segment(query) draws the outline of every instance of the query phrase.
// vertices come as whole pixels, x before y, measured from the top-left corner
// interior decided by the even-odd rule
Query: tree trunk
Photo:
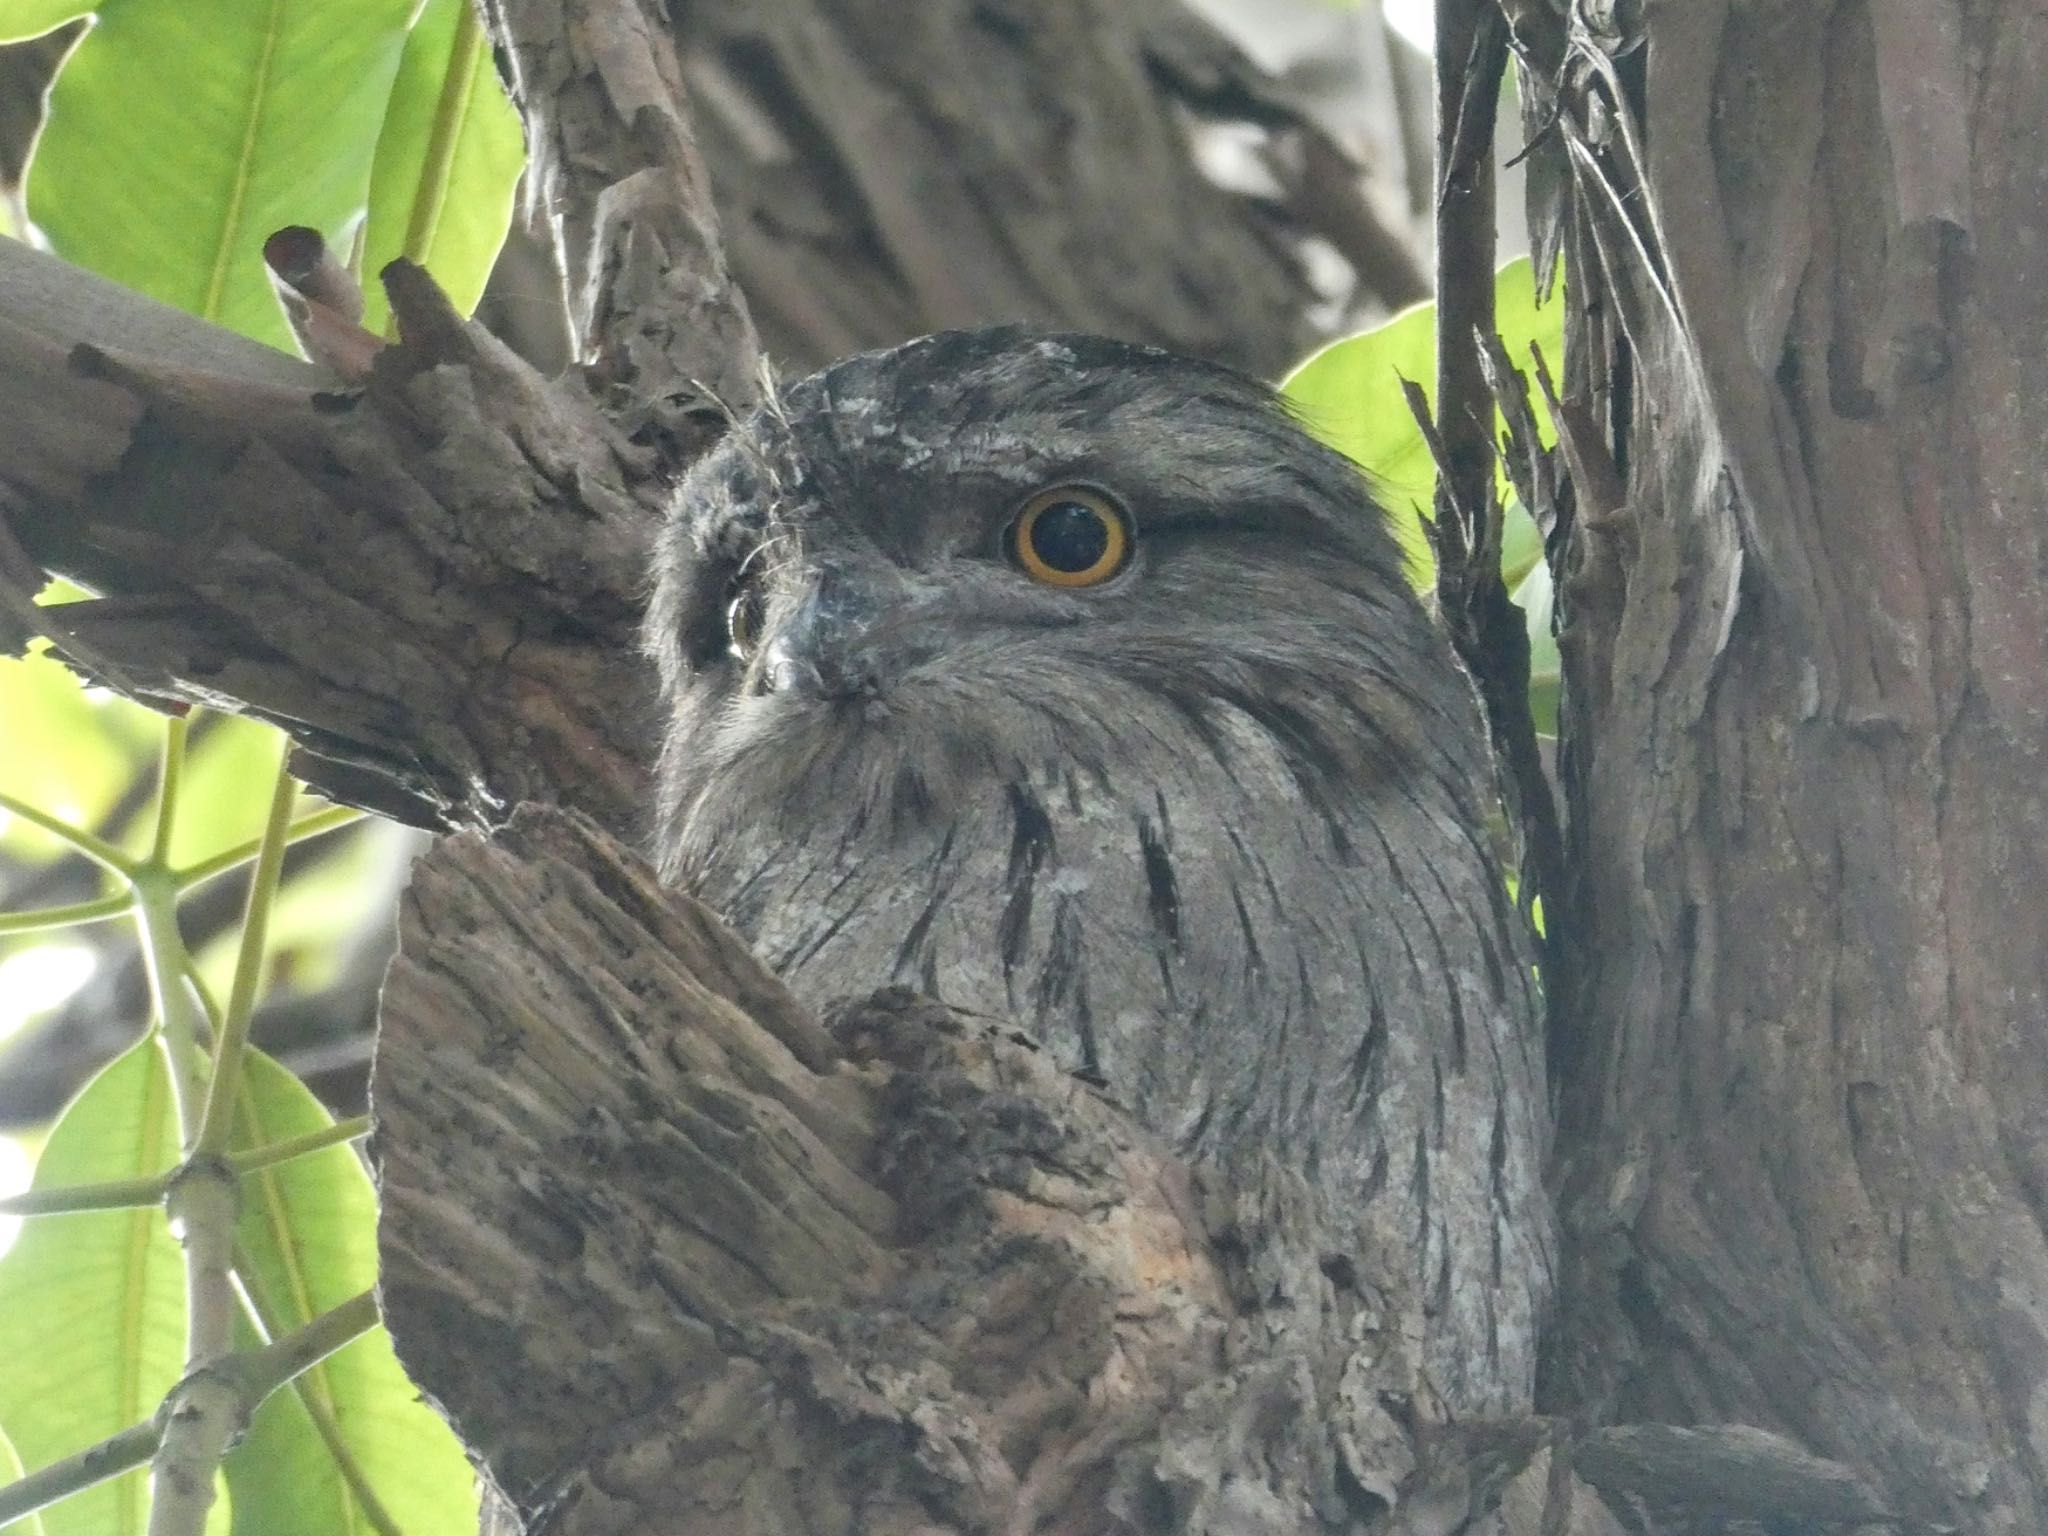
[[[1544,153],[1570,172],[1570,198],[1538,212],[1562,229],[1573,281],[1569,379],[1572,497],[1561,523],[1572,970],[1555,1056],[1573,1272],[1550,1352],[1549,1405],[1614,1420],[1739,1421],[1772,1427],[1870,1473],[1902,1515],[1963,1530],[2036,1531],[2048,1523],[2048,899],[2044,748],[2048,743],[2048,435],[2031,379],[2048,309],[2035,269],[2048,235],[2048,189],[2037,149],[2048,129],[2048,10],[2034,0],[1956,6],[1648,4],[1631,32],[1585,39],[1574,57],[1527,6],[1520,41],[1559,111]]]
[[[389,1317],[409,1358],[536,1531],[1552,1532],[2042,1528],[2045,1370],[2043,905],[2027,878],[2048,865],[2040,760],[2048,708],[2042,432],[2021,371],[2048,306],[2027,276],[2048,215],[2035,146],[2048,130],[2048,17],[2020,0],[1953,13],[1902,1],[1577,6],[1571,36],[1534,0],[1506,5],[1538,147],[1535,228],[1568,250],[1572,309],[1553,520],[1565,660],[1566,877],[1548,905],[1566,1269],[1537,1418],[1446,1425],[1419,1399],[1380,1391],[1371,1311],[1289,1241],[1312,1213],[1286,1186],[1252,1212],[1013,1041],[893,995],[820,1028],[703,913],[660,892],[628,851],[644,799],[631,644],[643,538],[673,472],[702,442],[751,389],[753,328],[730,284],[663,26],[625,2],[496,0],[492,22],[520,78],[541,203],[560,221],[585,370],[543,381],[397,270],[403,344],[337,374],[276,357],[0,244],[0,614],[136,696],[240,703],[291,728],[317,786],[440,825],[510,829],[444,839],[410,895],[377,1077]],[[103,597],[56,612],[26,602],[47,569],[83,576]]]

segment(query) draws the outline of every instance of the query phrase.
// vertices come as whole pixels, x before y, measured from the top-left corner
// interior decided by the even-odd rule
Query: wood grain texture
[[[745,299],[729,276],[708,177],[698,150],[665,13],[651,0],[490,0],[484,6],[511,67],[513,92],[527,130],[526,197],[530,216],[553,231],[557,258],[566,277],[572,354],[588,365],[586,379],[623,431],[671,472],[686,464],[718,433],[728,412],[746,410],[756,397],[760,362],[757,339]]]
[[[1426,125],[1403,109],[1386,51],[1358,63],[1385,76],[1370,143],[1343,142],[1179,0],[925,0],[911,19],[891,0],[692,0],[669,7],[730,251],[772,356],[805,372],[850,352],[945,328],[1021,320],[1147,341],[1275,377],[1358,315],[1402,307],[1428,293],[1409,222],[1406,145],[1426,141]],[[1258,140],[1263,192],[1228,190],[1205,169],[1197,138],[1223,127]],[[1312,239],[1355,278],[1356,291],[1331,304],[1303,253]]]
[[[2048,305],[2031,272],[2048,231],[2037,141],[2048,128],[2048,30],[2038,4],[1762,8],[1718,3],[1645,7],[1640,30],[1580,51],[1557,120],[1573,168],[1574,396],[1598,428],[1613,479],[1577,475],[1582,515],[1565,544],[1566,776],[1583,986],[1567,1002],[1563,1126],[1576,1274],[1553,1353],[1552,1403],[1598,1402],[1609,1417],[1767,1424],[1865,1472],[1902,1514],[1966,1531],[2034,1531],[2048,1518],[2048,1140],[2048,969],[2040,872],[2048,863],[2042,756],[2048,710],[2048,460],[2034,379]]]
[[[1227,1250],[1206,1229],[1231,1203],[1131,1129],[1119,1110],[1008,1033],[897,991],[847,1005],[823,1037],[730,933],[586,821],[531,808],[496,839],[450,838],[424,860],[405,906],[401,954],[388,980],[375,1081],[386,1305],[402,1352],[538,1530],[755,1532],[1213,1529],[1202,1509],[1255,1511],[1276,1531],[1343,1529],[1413,1464],[1405,1433],[1375,1405],[1343,1402],[1342,1362],[1355,1348],[1317,1309],[1262,1308],[1230,1254],[1264,1253],[1268,1234],[1232,1228]],[[1326,1280],[1288,1276],[1335,1305]]]
[[[295,769],[322,791],[425,825],[489,823],[522,799],[564,796],[618,827],[636,827],[644,797],[634,593],[660,482],[573,381],[547,382],[456,315],[415,269],[395,265],[389,280],[409,341],[384,353],[365,386],[349,389],[312,367],[214,329],[16,244],[0,242],[0,309],[10,361],[0,372],[0,500],[15,553],[0,573],[16,632],[46,631],[86,671],[144,701],[222,703],[283,724],[299,741]],[[56,610],[29,607],[48,570],[103,596]]]

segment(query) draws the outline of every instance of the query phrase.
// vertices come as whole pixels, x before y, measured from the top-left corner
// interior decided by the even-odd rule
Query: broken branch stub
[[[665,485],[572,380],[546,380],[450,307],[421,270],[398,262],[384,274],[404,340],[378,351],[356,387],[10,242],[0,249],[0,435],[0,507],[24,558],[0,564],[9,610],[21,614],[45,570],[107,595],[34,616],[68,659],[112,686],[151,703],[195,702],[242,710],[284,726],[299,744],[293,767],[319,791],[419,825],[488,825],[522,800],[562,800],[628,833],[639,829],[649,729],[636,650],[644,546]]]

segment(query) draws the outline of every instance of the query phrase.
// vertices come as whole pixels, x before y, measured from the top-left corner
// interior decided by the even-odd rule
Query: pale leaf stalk
[[[14,913],[0,913],[0,938],[88,924],[124,915],[133,907],[133,896],[125,890],[96,900]]]
[[[267,940],[268,925],[280,880],[287,832],[297,789],[287,770],[287,752],[281,749],[270,808],[249,891],[234,976],[225,1016],[215,1045],[213,1065],[198,1143],[199,1152],[220,1155],[226,1152]]]
[[[0,1200],[0,1217],[27,1217],[153,1206],[162,1202],[168,1183],[168,1176],[151,1176],[84,1185],[26,1191]]]
[[[187,1393],[196,1387],[226,1410],[208,1417],[224,1420],[230,1433],[240,1432],[265,1397],[375,1326],[380,1321],[373,1292],[365,1291],[308,1323],[304,1327],[250,1354],[221,1361],[215,1368],[180,1384],[157,1415],[0,1489],[0,1528],[147,1462],[161,1450],[164,1423],[177,1421],[185,1410]],[[151,1532],[158,1530],[153,1511]]]
[[[150,1420],[135,1425],[80,1452],[51,1463],[0,1490],[0,1528],[148,1462],[160,1439],[156,1421]]]
[[[404,1536],[401,1527],[377,1495],[334,1415],[330,1392],[321,1372],[311,1368],[292,1378],[292,1386],[364,1520],[380,1536]],[[240,1292],[244,1313],[255,1332],[267,1342],[276,1334],[274,1318],[246,1255],[238,1252],[238,1275],[243,1281]]]
[[[115,875],[127,878],[138,868],[136,861],[116,847],[83,829],[73,826],[27,801],[0,790],[0,809],[21,820],[39,828]]]
[[[172,1176],[143,1177],[92,1184],[26,1191],[0,1200],[0,1217],[25,1217],[147,1207],[162,1203]],[[356,1116],[295,1138],[230,1154],[225,1162],[238,1176],[264,1170],[336,1145],[348,1143],[366,1136],[371,1128],[369,1116]]]
[[[256,839],[229,849],[175,872],[174,877],[181,891],[187,891],[220,875],[249,863],[259,855],[262,839]],[[287,829],[286,843],[292,845],[365,820],[367,814],[352,807],[334,806],[300,819]]]
[[[447,66],[438,97],[420,177],[409,214],[403,249],[406,259],[425,265],[440,223],[452,177],[455,156],[474,91],[475,79],[486,58],[482,23],[473,4],[460,5]],[[395,336],[396,315],[387,322]]]
[[[296,790],[281,748],[265,828],[247,898],[234,980],[226,1013],[214,1033],[213,1053],[196,1137],[188,1139],[189,1158],[172,1178],[164,1204],[185,1256],[187,1316],[186,1375],[166,1402],[163,1437],[154,1458],[149,1536],[201,1536],[215,1495],[215,1473],[246,1422],[247,1410],[230,1355],[236,1304],[233,1271],[235,1228],[240,1210],[240,1179],[226,1158],[253,1008]],[[155,859],[146,871],[145,894],[157,891],[174,911],[177,894],[176,877]],[[163,972],[182,992],[189,956],[180,950]]]
[[[239,1173],[245,1174],[265,1169],[332,1146],[357,1140],[367,1135],[371,1128],[370,1118],[365,1115],[345,1119],[304,1135],[262,1147],[229,1154],[228,1163]]]
[[[168,1063],[179,1117],[182,1151],[189,1156],[196,1146],[206,1082],[200,1046],[205,1021],[183,977],[190,961],[177,920],[178,890],[164,862],[173,834],[190,726],[189,719],[172,719],[167,725],[150,859],[125,871],[131,892],[155,1026]]]

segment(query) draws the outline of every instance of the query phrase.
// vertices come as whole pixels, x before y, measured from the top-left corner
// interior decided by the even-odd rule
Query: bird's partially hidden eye
[[[765,621],[766,603],[761,584],[755,580],[740,579],[730,590],[726,611],[729,655],[743,663],[750,660],[760,644]]]
[[[1037,493],[1027,502],[1009,528],[1006,537],[1009,556],[1030,576],[1044,584],[1072,588],[1095,586],[1118,574],[1129,561],[1133,540],[1130,522],[1123,510],[1102,493],[1083,486],[1061,486]]]

